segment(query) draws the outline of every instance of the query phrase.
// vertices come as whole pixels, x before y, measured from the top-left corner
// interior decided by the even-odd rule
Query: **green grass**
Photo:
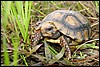
[[[18,1],[13,2],[11,1],[4,2],[3,0],[2,5],[2,10],[3,8],[2,13],[2,19],[0,20],[2,20],[1,24],[2,22],[3,36],[4,34],[9,36],[11,39],[12,44],[14,49],[13,56],[13,62],[17,61],[18,59],[18,47],[20,44],[20,38],[21,40],[20,34],[21,32],[22,38],[23,38],[25,43],[27,42],[30,43],[29,38],[28,31],[30,19],[30,15],[32,3],[30,0],[30,2],[26,1],[24,5],[23,1],[20,2]],[[4,47],[5,52],[4,50],[5,62],[4,60],[5,64],[6,65],[10,65],[10,61],[8,60],[9,58],[9,56],[5,54],[9,54],[7,52],[7,47],[5,46]],[[8,35],[7,33],[8,29],[7,31],[7,25],[9,27],[11,31],[14,31],[10,34],[12,35]],[[7,44],[7,42],[5,42],[5,41],[7,37],[3,39],[4,43],[5,44]],[[19,64],[17,63],[12,64],[15,66]],[[8,25],[13,24],[13,28]]]
[[[3,60],[1,64],[3,66],[16,66],[21,65],[28,66],[28,64],[29,64],[27,60],[28,60],[26,56],[19,54],[21,53],[20,50],[21,49],[28,51],[30,48],[31,42],[30,44],[31,39],[29,38],[31,35],[30,33],[34,32],[33,31],[30,27],[33,25],[30,23],[36,23],[38,21],[43,19],[46,15],[55,10],[61,9],[70,10],[78,11],[79,12],[86,16],[86,19],[87,17],[90,23],[92,19],[94,23],[95,22],[98,22],[99,18],[98,20],[99,10],[99,1],[86,1],[88,2],[82,1],[71,1],[73,2],[67,1],[1,1],[1,42],[2,40],[1,47],[2,47],[1,50],[3,50],[2,57],[4,57],[0,59],[4,59]],[[50,49],[51,54],[60,54],[62,53],[57,53],[53,48],[49,47],[47,48]],[[92,18],[96,18],[95,20]],[[40,49],[38,48],[34,50]],[[33,48],[32,51],[34,51]],[[62,57],[61,55],[60,59]],[[64,49],[63,47],[62,50]],[[19,60],[20,59],[22,60]]]
[[[3,37],[3,44],[4,56],[4,62],[5,66],[9,66],[10,65],[9,56],[8,51],[7,53],[7,49],[6,45],[7,47],[6,43],[6,39],[4,35]]]

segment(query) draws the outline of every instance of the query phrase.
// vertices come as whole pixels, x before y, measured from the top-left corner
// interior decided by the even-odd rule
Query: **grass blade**
[[[51,59],[49,62],[50,65],[56,62],[63,56],[65,51],[65,47],[63,47],[61,51],[56,55],[53,56],[56,58]],[[52,50],[52,54],[55,54],[53,52]],[[56,51],[54,49],[53,48],[54,52]],[[50,48],[52,48],[51,46]],[[56,53],[57,53],[58,52],[56,52]]]
[[[20,30],[23,37],[24,39],[25,31],[24,26],[22,25],[18,18],[18,15],[16,11],[16,7],[14,7],[14,3],[12,3],[12,10],[14,14],[15,18]]]
[[[12,43],[14,48],[13,57],[13,63],[14,61],[15,63],[12,65],[17,66],[18,62],[15,62],[19,59],[18,58],[18,48],[19,40],[15,39],[17,37],[13,38],[15,37],[10,38],[12,39]]]
[[[9,56],[7,51],[7,47],[6,44],[7,46],[6,39],[6,38],[7,37],[3,36],[3,44],[4,56],[4,62],[5,66],[9,66],[10,65]]]
[[[26,2],[25,6],[26,4],[25,8],[25,12],[26,22],[24,23],[26,23],[25,27],[26,25],[25,37],[24,43],[25,42],[26,42],[27,39],[29,43],[28,32],[28,30],[30,18],[30,13],[32,4],[31,0],[28,4],[28,2]],[[29,5],[29,6],[28,7],[28,5]]]

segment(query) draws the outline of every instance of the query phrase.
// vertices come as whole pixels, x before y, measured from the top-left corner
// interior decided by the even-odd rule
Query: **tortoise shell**
[[[49,14],[43,19],[39,25],[40,26],[37,26],[36,30],[39,30],[40,29],[43,35],[43,36],[47,37],[45,36],[49,37],[48,36],[56,38],[61,35],[59,34],[62,33],[64,35],[73,39],[76,39],[81,41],[90,39],[91,33],[91,28],[89,23],[83,15],[75,11],[61,10],[57,10],[55,11],[54,11]],[[51,33],[51,30],[48,34],[48,30],[50,30],[53,29]],[[60,33],[58,33],[59,30]]]

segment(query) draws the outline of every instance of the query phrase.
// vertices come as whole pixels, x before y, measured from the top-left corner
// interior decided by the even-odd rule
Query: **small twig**
[[[93,55],[89,56],[84,59],[78,60],[71,60],[74,62],[85,62],[91,59],[92,61],[92,59],[96,61],[100,61],[99,60],[94,58],[99,57],[99,54],[95,55]]]
[[[92,17],[86,17],[89,19],[98,20],[98,18]]]
[[[80,0],[79,3],[83,8],[87,10],[87,12],[91,14],[93,16],[95,15],[89,10],[88,9]]]
[[[90,26],[92,27],[99,24],[100,23],[95,23]]]
[[[83,10],[79,10],[79,12],[82,12],[87,10],[85,9],[81,9]],[[91,8],[86,8],[89,10]]]
[[[91,39],[95,38],[97,35],[98,37],[97,32],[97,31],[94,31],[93,35],[92,33]],[[98,33],[99,33],[100,32],[98,32]]]
[[[76,53],[77,50],[84,45],[89,42],[95,41],[100,39],[94,39],[92,40],[87,41],[78,47],[73,54]]]
[[[74,9],[75,8],[78,2],[74,2],[68,9],[68,10],[72,10],[71,9],[74,5]]]

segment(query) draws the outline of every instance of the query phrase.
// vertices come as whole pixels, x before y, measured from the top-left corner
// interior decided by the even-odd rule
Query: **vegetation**
[[[57,65],[62,66],[64,65],[69,66],[67,65],[74,66],[82,66],[82,61],[83,63],[84,61],[83,66],[89,65],[88,66],[96,65],[99,66],[99,48],[98,50],[99,42],[98,44],[99,39],[98,34],[99,36],[99,27],[98,29],[99,23],[99,1],[1,1],[1,66],[39,66],[48,66],[52,65],[53,66]],[[74,60],[68,61],[68,59],[63,56],[65,51],[65,47],[61,48],[59,46],[55,49],[54,47],[56,46],[52,46],[43,41],[44,45],[40,44],[34,47],[32,47],[31,41],[31,37],[34,32],[33,33],[34,28],[34,24],[38,21],[43,19],[46,15],[55,10],[61,10],[61,9],[77,11],[84,15],[88,20],[93,28],[94,31],[93,32],[92,40],[86,42],[85,45],[85,47],[83,44],[76,46],[70,48],[75,49],[76,47],[76,51],[74,52],[73,50],[73,56],[72,54]],[[90,58],[92,60],[89,62]],[[56,49],[59,48],[59,50]],[[84,52],[81,51],[84,50]],[[44,53],[45,51],[45,55]]]

